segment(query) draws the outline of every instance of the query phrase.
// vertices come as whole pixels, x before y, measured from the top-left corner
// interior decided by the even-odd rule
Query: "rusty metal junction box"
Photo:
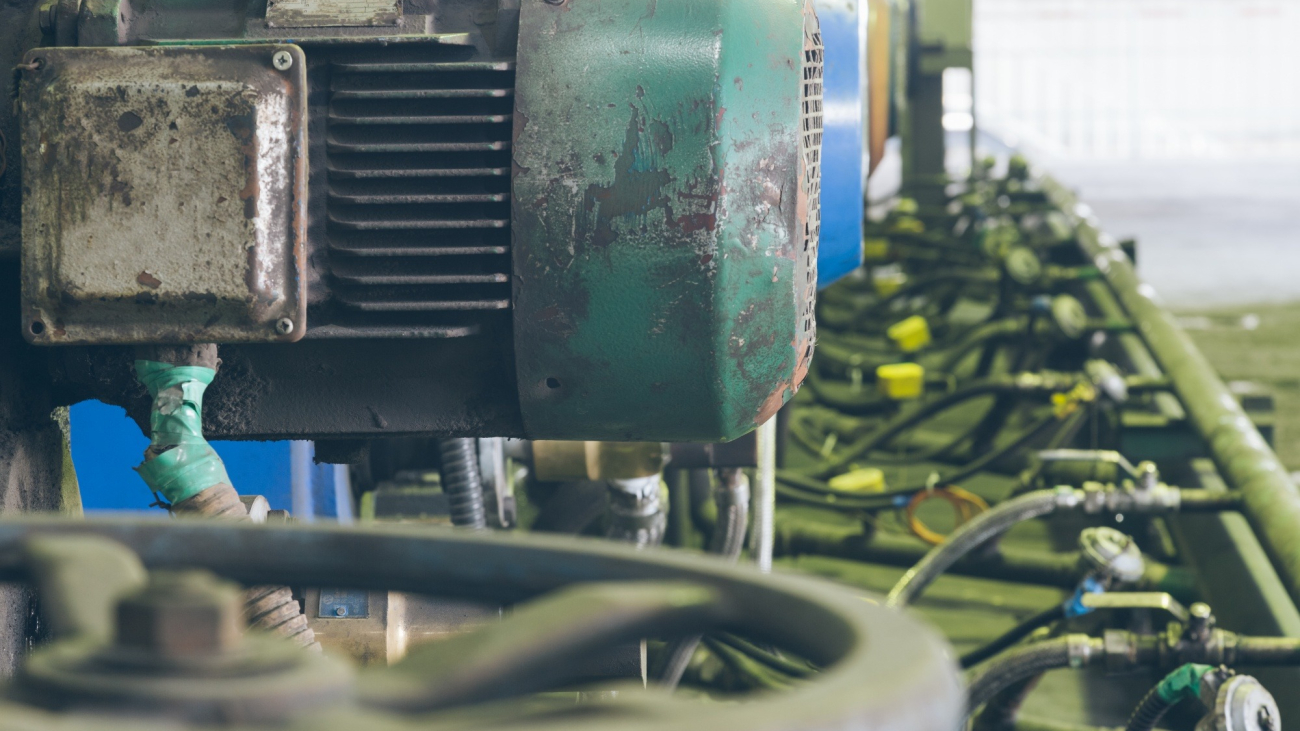
[[[303,52],[295,46],[250,45],[193,49],[157,48],[53,48],[29,52],[26,63],[33,65],[22,87],[24,159],[23,258],[24,329],[34,343],[61,344],[211,341],[254,342],[300,339],[306,314],[305,241],[306,211],[306,78]]]

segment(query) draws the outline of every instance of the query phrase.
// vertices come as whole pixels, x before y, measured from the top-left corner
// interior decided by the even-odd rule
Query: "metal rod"
[[[1213,459],[1228,485],[1242,492],[1247,515],[1294,601],[1300,603],[1300,493],[1285,469],[1206,358],[1163,306],[1156,302],[1154,290],[1140,280],[1128,258],[1115,241],[1100,233],[1088,209],[1074,203],[1073,196],[1055,181],[1045,180],[1044,185],[1053,202],[1079,219],[1078,238],[1081,247],[1099,269],[1134,322],[1155,359],[1170,378],[1196,432],[1206,441]]]
[[[355,519],[352,501],[352,495],[349,466],[344,464],[335,464],[333,468],[333,482],[336,511],[336,518],[340,524],[351,525]]]
[[[313,491],[313,444],[308,441],[295,440],[290,443],[291,493],[291,506],[293,518],[301,522],[313,522],[315,518],[315,509]]]
[[[774,540],[774,524],[776,493],[775,482],[776,460],[776,419],[772,418],[758,428],[756,445],[757,457],[757,476],[753,499],[753,529],[751,545],[760,571],[771,572]]]

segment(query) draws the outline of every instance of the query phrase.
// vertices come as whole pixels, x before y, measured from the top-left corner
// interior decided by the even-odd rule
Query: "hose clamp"
[[[1080,505],[1085,497],[1083,491],[1077,490],[1067,485],[1061,485],[1054,488],[1056,507],[1062,509],[1071,509]]]
[[[1068,657],[1070,667],[1075,669],[1083,667],[1089,664],[1093,657],[1094,653],[1093,641],[1091,637],[1085,634],[1072,634],[1067,636]]]

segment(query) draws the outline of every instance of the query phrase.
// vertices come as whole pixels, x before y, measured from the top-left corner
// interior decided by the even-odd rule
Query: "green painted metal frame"
[[[1177,479],[1187,487],[1242,490],[1247,514],[1229,513],[1180,516],[1169,521],[1180,551],[1201,578],[1203,596],[1213,607],[1221,625],[1241,632],[1300,637],[1300,493],[1248,416],[1196,346],[1137,276],[1131,261],[1098,227],[1088,210],[1061,183],[1045,177],[1045,189],[1054,204],[1074,217],[1081,249],[1097,265],[1104,278],[1087,283],[1088,299],[1106,316],[1127,315],[1137,324],[1138,332],[1119,334],[1119,345],[1140,375],[1168,376],[1176,394],[1159,395],[1158,410],[1192,435],[1174,438],[1181,443],[1195,438],[1211,459],[1194,459]],[[1256,673],[1269,688],[1290,688],[1300,682],[1300,668],[1275,668]],[[1300,713],[1300,698],[1291,693],[1277,695],[1284,714]]]
[[[805,226],[816,224],[816,198],[805,156],[800,154],[803,57],[817,27],[803,0],[528,0],[521,6],[515,131],[513,209],[517,368],[523,417],[528,433],[536,438],[715,441],[737,438],[769,418],[798,388],[811,358],[815,239],[807,250]]]

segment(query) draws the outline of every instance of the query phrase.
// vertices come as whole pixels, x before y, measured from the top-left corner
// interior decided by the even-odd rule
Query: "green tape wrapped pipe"
[[[146,452],[146,459],[136,470],[153,491],[161,494],[168,502],[175,504],[218,484],[231,484],[221,457],[202,436],[201,412],[204,392],[215,376],[215,369],[198,366],[180,366],[151,360],[137,360],[134,365],[137,377],[146,387],[153,399],[150,416],[151,443]]]
[[[1187,698],[1195,698],[1199,696],[1201,681],[1203,677],[1214,669],[1211,665],[1189,663],[1183,665],[1167,675],[1156,687],[1156,692],[1163,699],[1172,704]]]

